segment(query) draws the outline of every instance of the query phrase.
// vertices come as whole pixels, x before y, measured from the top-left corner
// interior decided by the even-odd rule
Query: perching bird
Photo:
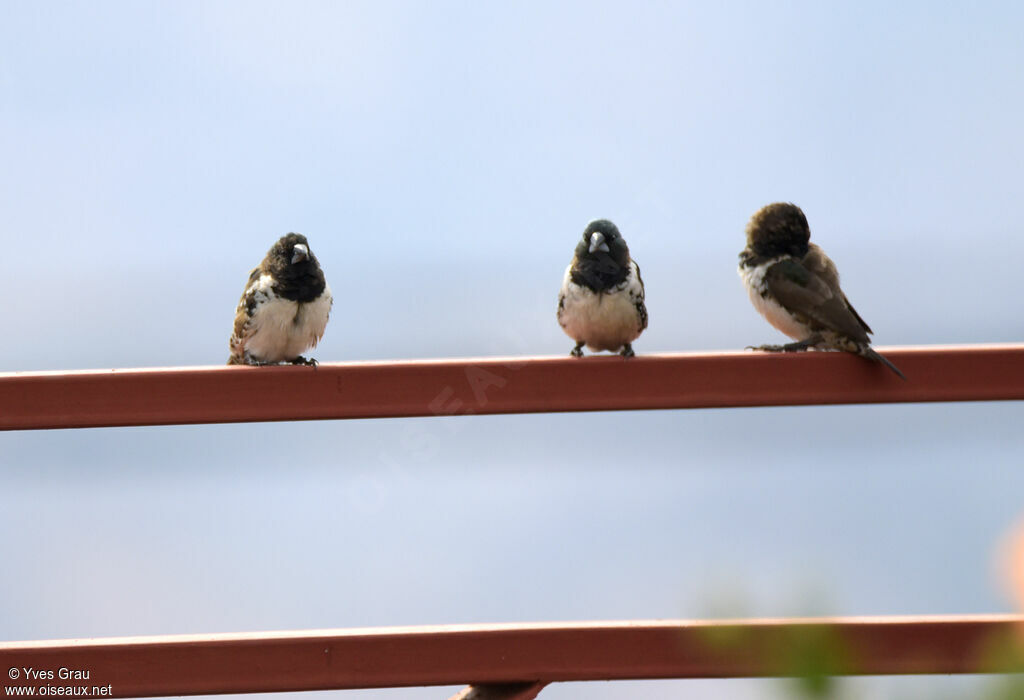
[[[261,365],[283,363],[315,365],[317,361],[302,357],[302,353],[314,347],[323,335],[332,305],[332,294],[317,260],[310,249],[306,237],[296,233],[289,233],[276,242],[258,267],[251,272],[247,286],[238,305],[231,338],[229,364]]]
[[[619,351],[622,356],[631,358],[634,354],[631,344],[648,325],[648,316],[644,301],[644,287],[637,264],[631,259],[627,245],[612,221],[601,219],[589,222],[576,248],[573,259],[566,271],[559,296],[557,318],[565,333],[577,343],[570,354],[581,358],[584,345],[595,351]]]
[[[835,264],[816,244],[809,242],[810,232],[806,217],[800,208],[791,203],[773,203],[764,207],[754,214],[746,228],[747,246],[740,254],[739,272],[755,307],[776,329],[798,341],[784,345],[761,345],[753,349],[792,352],[814,348],[843,350],[883,364],[905,380],[904,375],[895,365],[871,348],[869,336],[872,331],[848,301],[839,284],[839,277]]]

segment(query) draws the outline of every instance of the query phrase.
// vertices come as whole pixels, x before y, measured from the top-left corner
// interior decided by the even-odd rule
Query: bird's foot
[[[264,361],[254,357],[247,352],[246,352],[243,357],[239,359],[233,357],[234,364],[239,364],[251,366],[270,366],[279,364],[278,362]],[[229,364],[233,363],[229,359]]]
[[[756,346],[752,345],[746,346],[746,350],[751,350],[769,352],[783,352],[788,351],[784,345],[778,345],[764,344]]]
[[[319,363],[316,359],[312,358],[306,358],[300,355],[292,360],[291,363],[293,365],[299,365],[310,366],[316,368]]]
[[[573,357],[583,357],[583,350],[582,350],[584,343],[580,342],[571,350],[570,355]]]
[[[805,341],[796,342],[782,345],[774,345],[768,344],[756,346],[747,346],[746,349],[753,350],[758,350],[768,352],[798,352],[805,351],[817,344],[814,342]]]
[[[622,357],[627,358],[634,357],[635,354],[631,346],[628,342],[619,353]]]

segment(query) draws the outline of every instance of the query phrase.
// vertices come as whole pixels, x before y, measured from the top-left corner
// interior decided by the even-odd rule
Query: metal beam
[[[339,630],[0,643],[0,684],[7,687],[76,686],[107,688],[110,697],[131,697],[443,685],[541,684],[568,681],[687,678],[720,678],[822,675],[1020,672],[1024,666],[1018,651],[1024,616],[962,616],[706,621],[642,621],[484,625]],[[88,671],[88,680],[60,678],[61,669]],[[53,672],[54,678],[31,678],[28,669]]]
[[[907,374],[904,382],[882,366],[845,353],[825,352],[778,354],[750,352],[649,355],[626,359],[616,356],[576,358],[504,358],[335,363],[314,367],[209,367],[0,373],[0,430],[297,420],[577,411],[1024,399],[1024,345],[880,349]]]

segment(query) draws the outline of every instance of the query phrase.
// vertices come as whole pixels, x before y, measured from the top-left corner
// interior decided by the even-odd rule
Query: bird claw
[[[302,356],[299,356],[294,359],[291,362],[292,365],[299,365],[310,366],[316,368],[319,363],[316,359],[312,358],[306,358]]]
[[[635,357],[635,353],[632,348],[630,344],[627,343],[619,353],[622,357],[627,358]]]
[[[260,360],[253,357],[246,352],[243,359],[243,363],[247,365],[260,367],[265,366],[269,366],[279,364],[276,362],[269,362]]]
[[[751,350],[769,352],[800,352],[808,350],[812,346],[802,341],[783,345],[774,345],[768,344],[756,346],[746,346],[746,350]]]

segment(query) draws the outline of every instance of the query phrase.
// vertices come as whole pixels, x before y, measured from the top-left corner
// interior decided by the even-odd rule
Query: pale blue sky
[[[644,272],[651,320],[636,352],[730,349],[783,339],[752,310],[734,269],[747,218],[764,203],[789,199],[805,208],[814,238],[838,261],[846,292],[884,345],[1021,341],[1019,202],[1024,173],[1024,7],[1016,3],[498,3],[0,2],[0,240],[5,251],[0,371],[212,364],[225,362],[233,309],[248,273],[278,236],[292,230],[307,234],[336,295],[332,319],[316,356],[322,361],[512,354],[562,355],[573,346],[554,321],[557,287],[585,222],[603,216],[617,222]],[[703,616],[732,599],[752,615],[821,612],[844,614],[991,612],[1009,609],[990,572],[993,546],[1024,508],[1022,405],[1007,403],[658,412],[185,427],[0,434],[0,640],[425,623]],[[758,699],[780,696],[772,682],[686,682],[552,687],[542,697]],[[852,683],[851,696],[890,697],[955,691],[958,681],[868,681]],[[445,691],[410,689],[352,697],[437,698]]]

